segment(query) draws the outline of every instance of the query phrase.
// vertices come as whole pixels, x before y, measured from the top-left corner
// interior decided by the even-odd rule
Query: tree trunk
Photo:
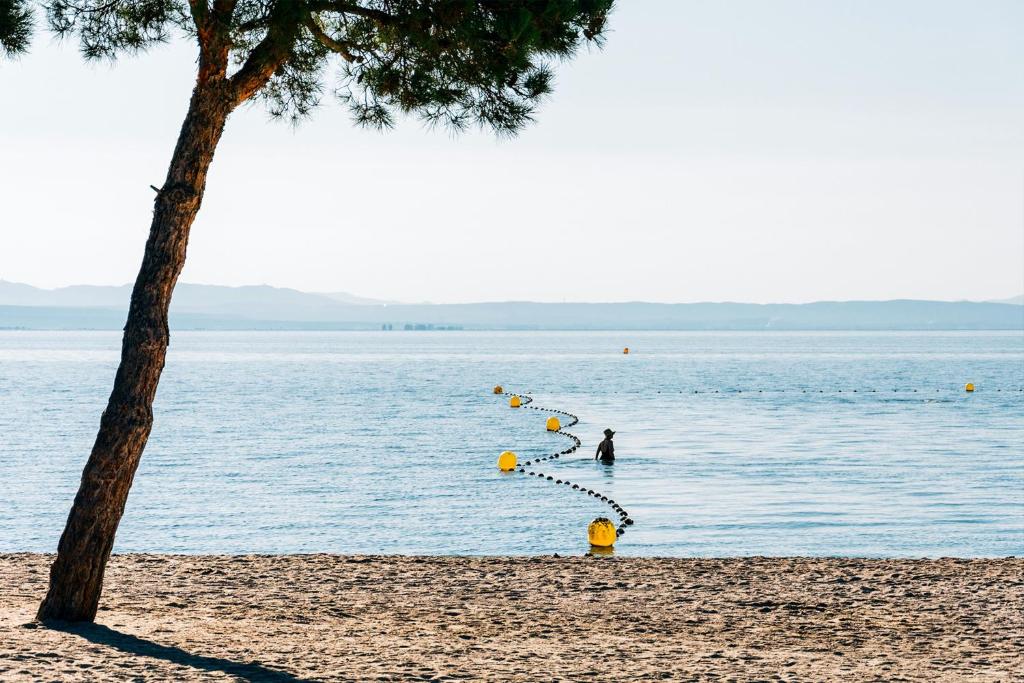
[[[102,587],[103,576],[132,481],[151,430],[153,417],[152,406],[169,344],[168,313],[173,289],[184,264],[190,227],[200,207],[209,167],[233,102],[225,79],[199,79],[193,92],[163,187],[157,193],[151,227],[142,264],[134,287],[123,337],[121,359],[98,433],[58,547],[58,555],[51,567],[49,590],[38,611],[38,620],[91,621],[95,618]]]

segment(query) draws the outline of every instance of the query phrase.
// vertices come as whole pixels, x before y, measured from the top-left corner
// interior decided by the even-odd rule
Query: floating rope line
[[[584,493],[609,505],[619,518],[620,522],[616,529],[616,538],[625,534],[626,527],[634,524],[627,511],[615,501],[598,491],[568,480],[559,479],[531,467],[543,462],[558,460],[564,455],[572,454],[581,447],[581,440],[565,429],[578,424],[579,418],[575,414],[555,409],[549,409],[533,405],[533,397],[506,391],[496,386],[495,393],[505,396],[518,398],[520,403],[519,407],[570,417],[571,421],[553,432],[572,439],[573,445],[563,450],[517,464],[514,469],[519,473],[568,487],[572,490]],[[671,391],[657,391],[658,394],[676,393],[681,394],[763,394],[782,393],[819,394],[845,393],[862,394],[890,393],[887,389],[805,389],[777,389],[759,389],[699,389]],[[931,393],[929,389],[915,389],[894,387],[891,393]],[[1011,393],[1024,392],[1024,387],[1018,389],[1010,388],[1001,388],[989,389],[988,392],[1004,392]],[[980,393],[971,383],[968,389],[957,389],[957,393]],[[936,388],[935,393],[944,392],[942,388]],[[605,392],[609,393],[628,393],[626,392]]]
[[[619,518],[619,523],[616,529],[616,536],[620,537],[625,533],[626,527],[634,524],[627,511],[615,501],[600,492],[577,483],[572,482],[567,479],[563,480],[536,470],[527,469],[532,465],[542,462],[558,460],[561,456],[573,453],[581,447],[581,440],[575,435],[565,430],[579,423],[578,416],[568,412],[531,405],[534,401],[531,397],[510,392],[503,392],[504,396],[517,397],[522,401],[521,407],[569,417],[572,421],[552,432],[569,438],[573,441],[573,445],[567,448],[548,455],[530,460],[517,465],[516,472],[551,482],[557,485],[563,485],[572,490],[583,493],[609,505]]]
[[[736,388],[720,389],[696,389],[658,390],[653,393],[660,394],[771,394],[778,393],[811,394],[858,393],[865,394],[872,393],[932,393],[933,389],[901,388],[886,388],[856,389],[818,389],[796,388],[786,389],[782,388],[768,389],[740,389]],[[1024,388],[1010,388],[990,388],[986,390],[979,388],[966,391],[962,388],[957,389],[941,388],[934,389],[934,394],[943,392],[960,394],[971,393],[1015,393],[1024,392]],[[605,391],[604,394],[637,393],[636,392]]]

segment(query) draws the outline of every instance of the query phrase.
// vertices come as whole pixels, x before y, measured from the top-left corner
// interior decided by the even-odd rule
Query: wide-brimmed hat
[[[613,430],[609,429],[605,429],[603,433],[606,437],[610,437],[614,435],[615,433]]]

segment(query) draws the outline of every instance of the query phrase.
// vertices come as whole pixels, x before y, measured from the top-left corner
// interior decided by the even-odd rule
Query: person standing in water
[[[605,439],[598,445],[594,460],[600,459],[601,463],[608,465],[613,464],[615,459],[614,452],[614,445],[612,439],[615,433],[612,429],[605,429],[604,432]]]

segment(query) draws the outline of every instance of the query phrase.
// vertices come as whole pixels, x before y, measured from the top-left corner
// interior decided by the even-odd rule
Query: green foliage
[[[33,13],[26,0],[0,0],[0,49],[9,57],[25,52],[31,39],[33,24]]]
[[[266,66],[267,77],[251,95],[263,99],[272,115],[297,120],[307,115],[321,100],[329,68],[336,65],[334,91],[360,125],[383,128],[392,126],[398,115],[410,115],[457,130],[476,124],[491,128],[500,134],[513,134],[529,121],[538,102],[552,89],[552,62],[571,57],[586,42],[599,44],[613,0],[191,0],[189,5],[180,0],[49,0],[46,6],[50,27],[60,35],[77,35],[85,58],[113,58],[122,53],[134,53],[167,40],[174,29],[204,44],[222,40],[235,73],[255,72]]]
[[[45,4],[48,22],[52,30],[62,37],[73,33],[79,38],[82,55],[87,59],[115,58],[122,53],[133,54],[144,50],[154,44],[166,42],[169,38],[169,29],[174,25],[188,29],[191,22],[187,10],[173,0],[107,0],[74,2],[66,0],[57,0]]]
[[[330,17],[329,32],[344,36],[351,59],[343,65],[339,96],[349,105],[358,123],[380,127],[391,126],[396,111],[417,114],[432,123],[445,123],[458,131],[473,123],[489,126],[501,133],[513,133],[529,120],[537,101],[551,91],[552,73],[548,60],[571,57],[584,39],[598,39],[610,3],[564,0],[513,2],[476,2],[471,0],[433,3],[411,2],[385,3],[393,20],[382,22],[370,17]]]

